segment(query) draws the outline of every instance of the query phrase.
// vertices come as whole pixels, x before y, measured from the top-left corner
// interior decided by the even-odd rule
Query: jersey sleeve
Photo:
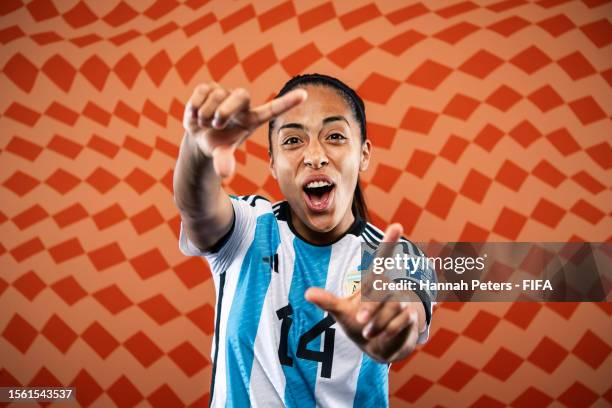
[[[428,340],[433,311],[433,307],[436,303],[436,292],[428,289],[421,289],[418,287],[414,291],[422,302],[425,310],[426,318],[426,327],[424,331],[420,333],[416,343],[423,344]],[[422,267],[415,271],[412,271],[408,279],[418,282],[422,281],[433,282],[437,282],[435,270],[429,262],[424,262]],[[422,250],[413,243],[405,239],[401,240],[409,244],[409,250],[412,256],[416,256],[425,258],[426,256]]]
[[[205,251],[199,250],[188,237],[181,222],[179,240],[179,248],[182,253],[187,256],[203,256],[209,263],[213,274],[220,274],[227,270],[234,261],[243,257],[248,249],[253,239],[258,217],[263,214],[272,212],[271,203],[266,199],[260,196],[230,196],[234,214],[233,224],[230,230],[213,250]]]

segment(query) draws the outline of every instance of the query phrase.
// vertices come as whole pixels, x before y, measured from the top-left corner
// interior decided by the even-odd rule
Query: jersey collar
[[[324,245],[311,243],[303,237],[294,229],[291,217],[290,207],[287,201],[282,201],[279,206],[277,220],[286,221],[290,229],[295,236],[307,243],[314,246],[327,246],[332,245],[344,238],[347,235],[354,235],[358,237],[362,234],[367,224],[365,220],[358,215],[354,213],[354,221],[347,231],[332,242]]]

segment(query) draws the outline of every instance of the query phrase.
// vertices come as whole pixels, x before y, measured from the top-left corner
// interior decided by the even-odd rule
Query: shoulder
[[[259,223],[263,223],[267,224],[271,222],[276,225],[276,220],[270,200],[262,196],[256,195],[247,195],[241,196],[233,195],[229,195],[234,211],[234,218],[236,223],[244,222],[252,224],[255,228]]]
[[[361,237],[365,242],[371,246],[376,247],[382,242],[384,235],[384,231],[379,228],[373,224],[369,222],[367,222],[362,232]],[[405,244],[408,248],[411,255],[416,255],[420,256],[424,255],[417,245],[404,236],[401,236],[399,242]]]
[[[266,198],[262,196],[258,195],[244,195],[242,196],[230,195],[231,199],[239,201],[243,201],[250,206],[255,208],[259,206],[267,207],[271,207],[270,201]]]
[[[271,207],[274,215],[277,220],[277,221],[281,221],[288,222],[289,214],[289,206],[288,202],[283,200],[284,201],[278,201],[271,204]]]
[[[263,215],[272,213],[272,203],[266,198],[259,195],[242,195],[244,196],[229,195],[236,211],[246,215],[258,217]]]

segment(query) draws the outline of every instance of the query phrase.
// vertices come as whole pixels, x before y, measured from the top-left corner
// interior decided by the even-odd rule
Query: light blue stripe
[[[353,406],[357,408],[368,408],[372,407],[376,408],[389,406],[388,393],[388,365],[383,363],[379,363],[371,359],[367,354],[363,353],[363,357],[358,378],[356,391]]]
[[[277,225],[273,214],[269,213],[263,215],[258,218],[253,242],[246,254],[243,261],[228,319],[226,334],[226,385],[227,393],[226,406],[233,407],[246,407],[250,405],[249,394],[249,387],[254,355],[254,343],[260,319],[264,301],[271,279],[271,271],[270,264],[263,261],[263,257],[269,257],[276,253],[280,241]]]
[[[293,310],[293,323],[290,329],[288,339],[288,354],[293,360],[293,366],[282,366],[286,378],[285,397],[285,403],[288,408],[296,407],[301,408],[316,407],[315,392],[316,379],[319,362],[307,360],[296,356],[300,336],[310,329],[324,317],[323,311],[313,304],[304,299],[304,293],[310,287],[325,287],[331,254],[331,246],[319,247],[308,244],[296,237],[294,241],[295,258],[294,269],[289,296],[289,301]],[[320,350],[321,335],[310,342],[307,347],[311,350]]]

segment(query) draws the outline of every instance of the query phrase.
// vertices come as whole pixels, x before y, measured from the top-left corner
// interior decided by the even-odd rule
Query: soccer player
[[[366,205],[359,184],[359,173],[367,169],[371,154],[371,144],[366,135],[366,120],[363,102],[356,92],[339,80],[325,75],[309,74],[292,78],[272,101],[257,107],[251,105],[249,93],[244,89],[227,90],[215,82],[198,85],[186,106],[184,117],[184,134],[174,174],[174,195],[182,220],[179,246],[184,255],[205,257],[210,264],[217,293],[212,361],[211,406],[365,407],[388,406],[388,365],[409,355],[417,343],[427,340],[433,300],[428,292],[408,292],[409,301],[362,302],[357,283],[363,244],[377,246],[381,241],[396,242],[401,239],[402,227],[398,223],[390,225],[384,234],[368,222]],[[256,128],[267,123],[269,127],[270,170],[286,200],[275,204],[259,196],[230,197],[223,189],[221,179],[234,173],[234,151]],[[412,275],[415,279],[432,278],[432,270],[425,270]],[[423,252],[407,241],[416,256]]]

